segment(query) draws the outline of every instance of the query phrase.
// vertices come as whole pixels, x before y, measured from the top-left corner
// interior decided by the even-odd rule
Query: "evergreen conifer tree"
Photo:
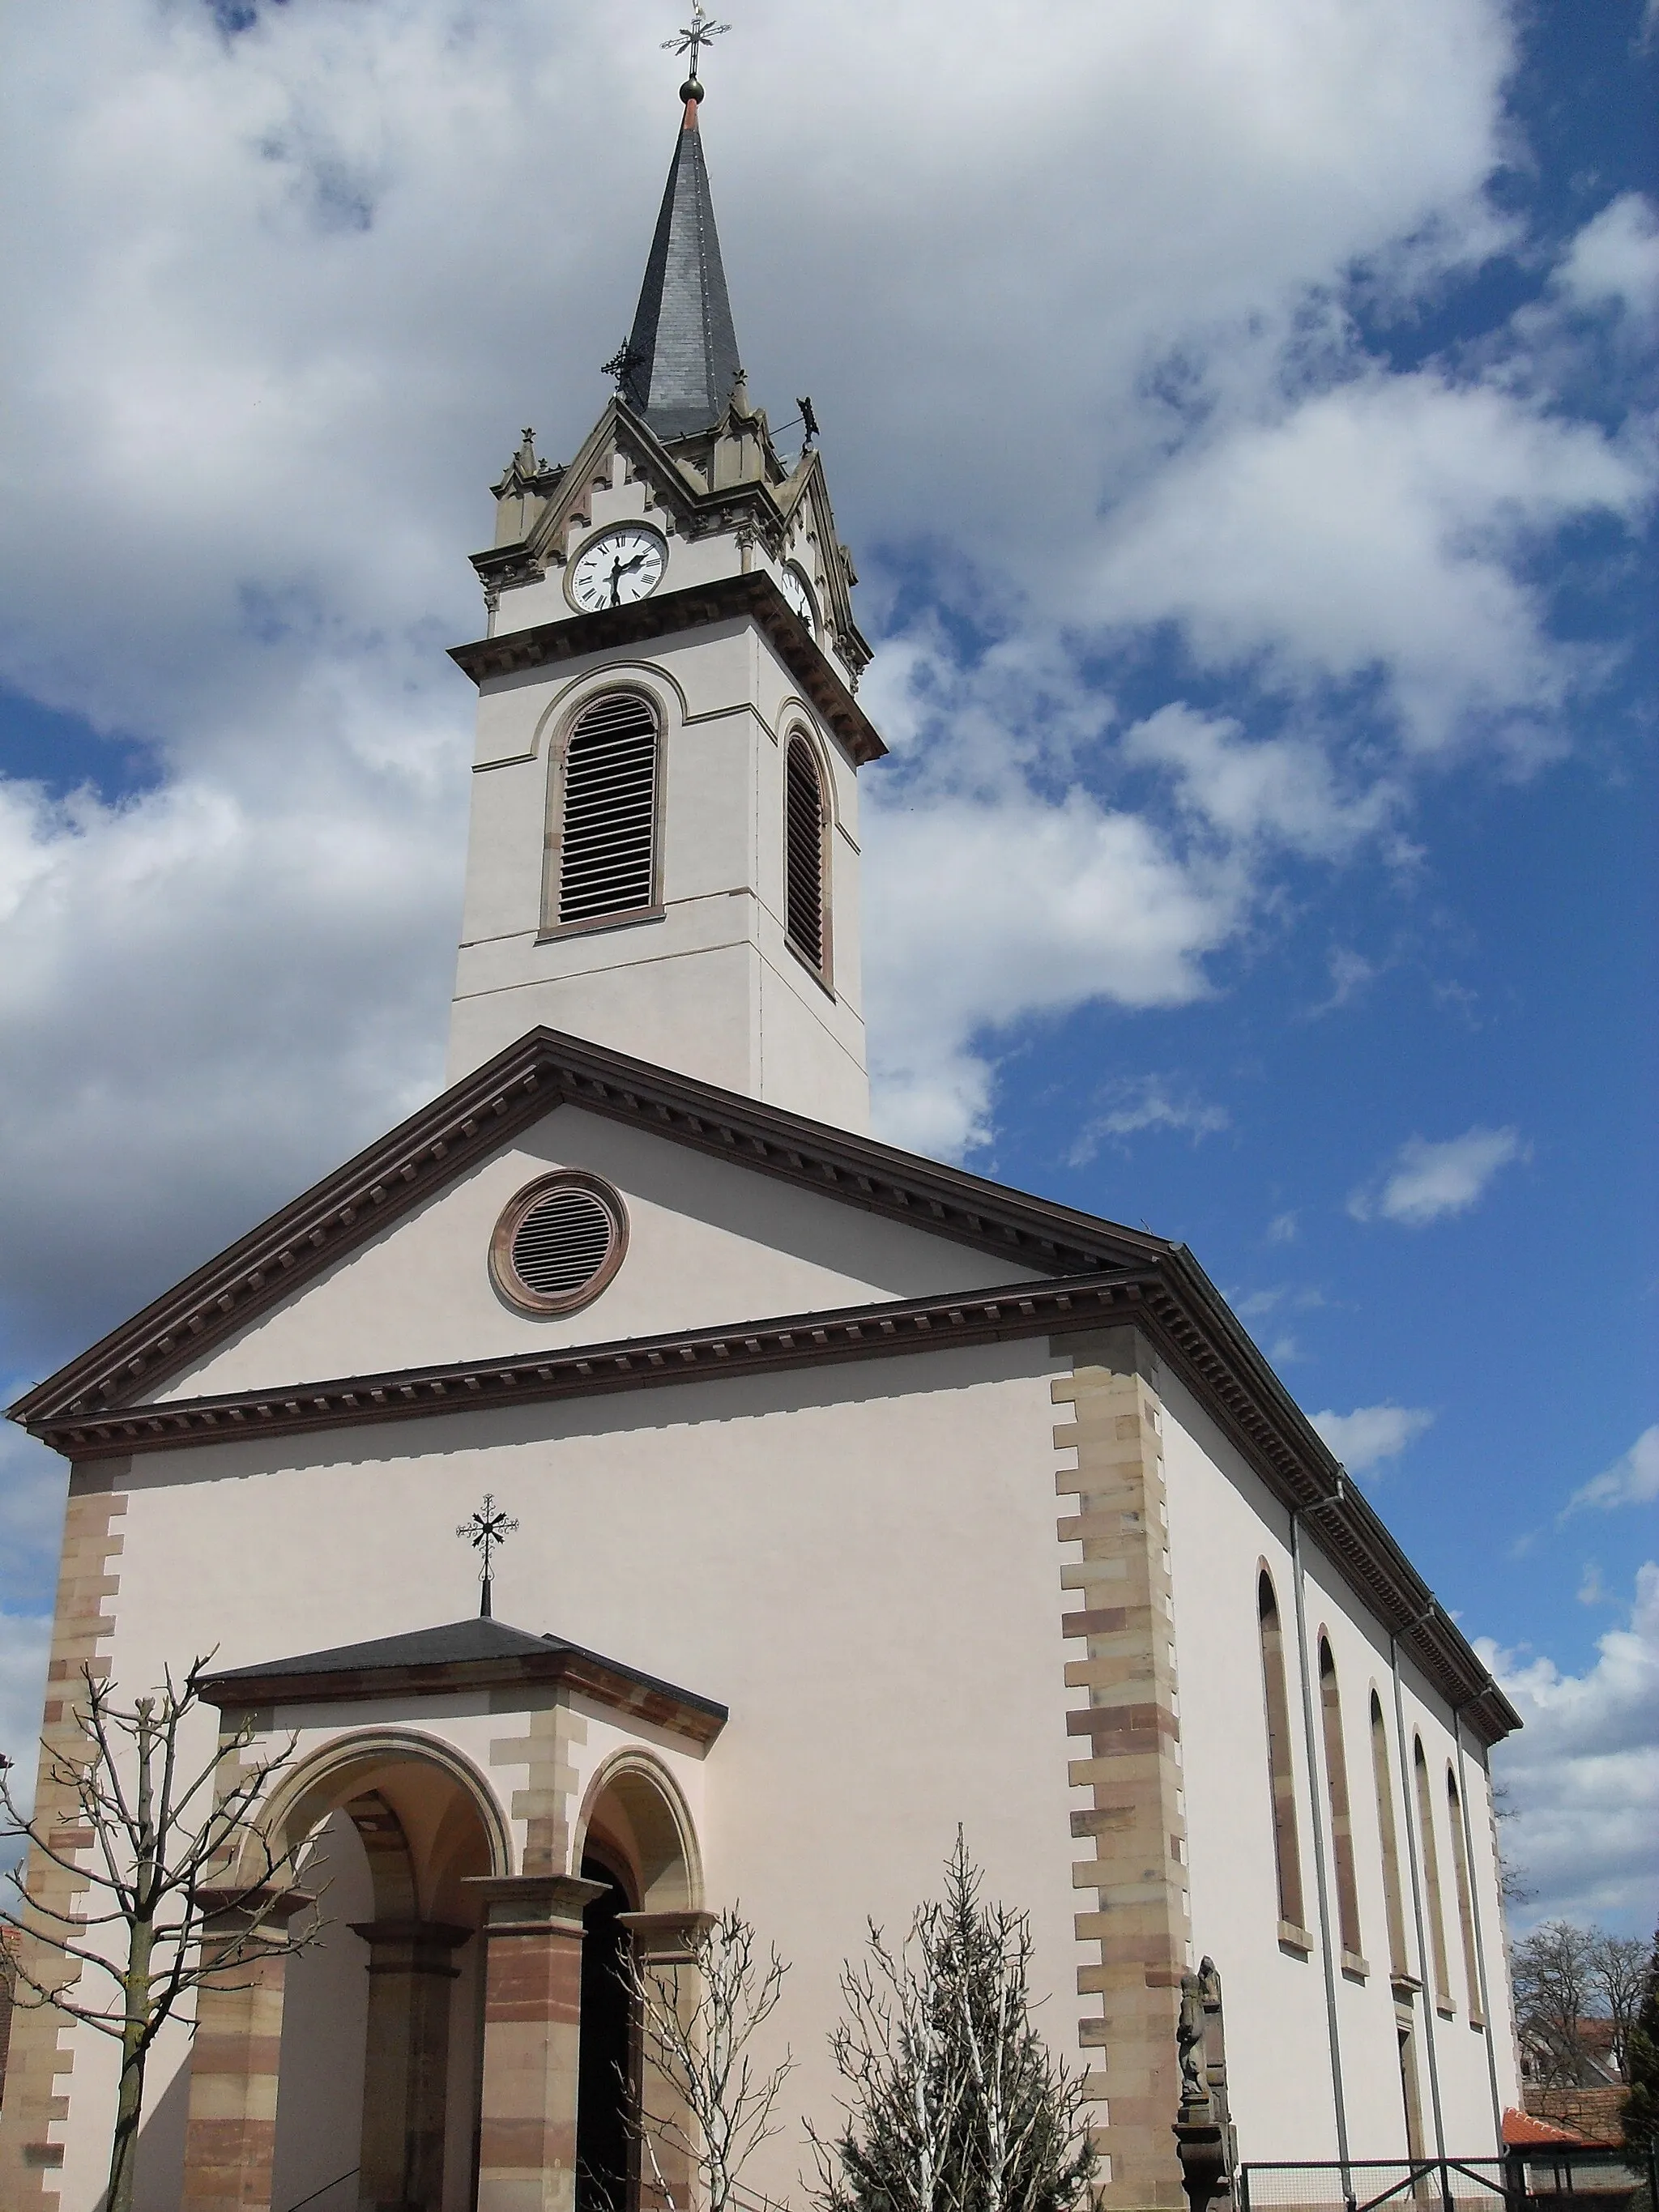
[[[895,1952],[872,1924],[867,1963],[842,1972],[848,2016],[832,2038],[833,2056],[847,2087],[844,2128],[831,2143],[813,2136],[820,2162],[819,2212],[1073,2212],[1085,2198],[1098,2160],[1083,2123],[1084,2086],[1053,2058],[1030,2019],[1029,1983],[1031,1941],[1027,1915],[980,1902],[981,1880],[960,1834],[945,1870],[945,1898],[919,1908],[904,1946]]]
[[[1654,1947],[1647,1970],[1645,1987],[1626,2045],[1626,2073],[1628,2089],[1621,2114],[1626,2146],[1651,2154],[1659,2148],[1659,1930],[1656,1930]]]

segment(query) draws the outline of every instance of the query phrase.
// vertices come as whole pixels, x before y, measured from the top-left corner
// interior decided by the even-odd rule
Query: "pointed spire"
[[[663,438],[676,438],[713,428],[723,415],[741,370],[698,126],[702,87],[694,76],[681,88],[684,112],[630,337],[619,362],[621,395]]]

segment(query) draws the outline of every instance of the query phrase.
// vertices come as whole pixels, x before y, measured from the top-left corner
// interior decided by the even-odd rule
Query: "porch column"
[[[352,1924],[352,1931],[369,1943],[369,1987],[358,2201],[364,2212],[438,2212],[442,2202],[451,1989],[459,1973],[450,1957],[471,1933],[464,1928],[421,1921],[386,1920]]]
[[[645,2139],[640,2160],[639,2197],[641,2212],[670,2212],[670,2207],[685,2209],[696,2201],[692,2161],[686,2146],[696,2138],[690,2108],[648,2062],[641,2069],[641,2123]],[[714,1923],[715,1915],[703,1911],[678,1910],[621,1913],[617,1919],[629,1932],[639,1966],[672,1993],[675,2009],[683,2026],[692,2021],[702,1994],[702,1976],[696,1963],[697,1947]]]
[[[562,1875],[475,1879],[468,1884],[484,1901],[485,1981],[477,2212],[574,2212],[583,1908],[605,1892],[605,1885]]]
[[[197,2029],[192,2045],[181,2205],[185,2212],[270,2212],[289,1919],[315,1899],[300,1892],[289,1892],[274,1899],[239,1896],[234,1905],[208,1911],[201,1947],[207,1961],[243,1941],[256,1917],[262,1923],[252,1948],[227,1967],[226,1986],[204,1982],[197,1993]]]

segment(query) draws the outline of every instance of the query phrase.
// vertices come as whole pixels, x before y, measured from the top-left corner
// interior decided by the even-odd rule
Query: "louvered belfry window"
[[[817,970],[824,968],[823,859],[824,807],[817,762],[809,740],[799,735],[790,740],[787,758],[786,884],[787,927],[789,939]]]
[[[581,922],[652,906],[655,892],[659,726],[650,702],[633,692],[602,696],[582,713],[568,741],[566,756],[557,917],[561,925]]]

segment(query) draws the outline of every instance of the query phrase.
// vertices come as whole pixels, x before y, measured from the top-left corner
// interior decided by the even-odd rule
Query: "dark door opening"
[[[606,1883],[606,1893],[585,1907],[581,1966],[575,2190],[575,2212],[633,2212],[635,2144],[630,2124],[637,2106],[637,2067],[631,2003],[618,1970],[628,1935],[618,1917],[629,1909],[628,1898],[608,1866],[586,1857],[581,1868],[582,1879]]]

